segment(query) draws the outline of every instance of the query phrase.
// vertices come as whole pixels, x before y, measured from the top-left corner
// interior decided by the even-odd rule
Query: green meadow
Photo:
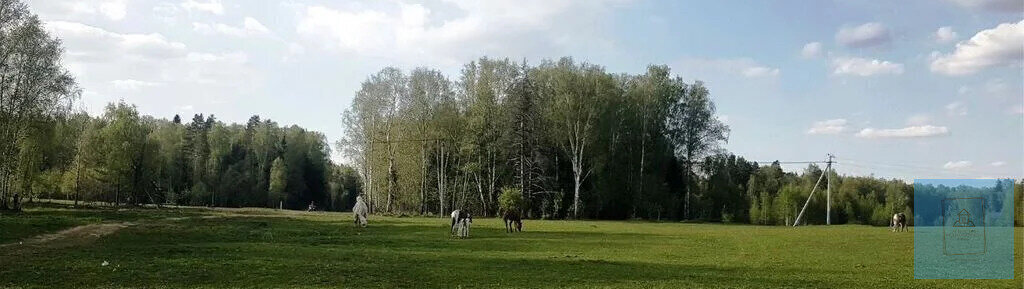
[[[523,232],[508,234],[499,219],[476,219],[468,239],[451,238],[446,218],[372,216],[368,228],[354,227],[350,213],[312,213],[263,209],[148,209],[70,208],[60,205],[28,207],[23,213],[0,215],[0,287],[15,288],[127,287],[166,288],[282,287],[295,288],[765,288],[1021,288],[1021,267],[1016,268],[1014,280],[913,280],[913,233],[892,233],[885,228],[857,225],[790,227],[626,221],[567,221],[525,220]],[[1021,261],[1021,250],[1015,251],[1017,261]]]

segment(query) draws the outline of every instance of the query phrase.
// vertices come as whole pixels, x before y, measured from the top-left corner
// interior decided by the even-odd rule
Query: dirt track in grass
[[[128,222],[120,223],[106,223],[82,225],[67,229],[54,233],[46,234],[29,238],[18,242],[0,245],[0,248],[27,246],[64,247],[76,244],[91,242],[104,236],[112,234],[124,228],[134,225],[134,223]]]

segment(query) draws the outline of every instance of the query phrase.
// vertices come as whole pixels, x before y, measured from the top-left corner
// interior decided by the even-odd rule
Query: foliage
[[[60,41],[47,33],[42,22],[28,10],[26,5],[16,0],[1,0],[0,5],[0,141],[0,206],[0,210],[18,205],[9,205],[15,193],[20,192],[22,197],[32,193],[32,184],[38,182],[38,168],[54,164],[44,162],[45,153],[49,148],[43,141],[48,139],[47,127],[65,117],[70,109],[71,103],[79,94],[75,79],[61,64],[62,50]]]
[[[498,198],[499,208],[500,212],[521,212],[525,206],[522,192],[520,189],[512,187],[504,187],[502,191]]]

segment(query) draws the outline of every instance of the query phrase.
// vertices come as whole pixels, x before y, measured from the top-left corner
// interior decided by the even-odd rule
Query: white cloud
[[[856,134],[857,137],[870,139],[879,138],[914,138],[927,137],[944,136],[949,134],[948,128],[943,126],[921,125],[919,126],[911,126],[895,129],[883,129],[865,128]]]
[[[950,26],[946,26],[938,28],[934,34],[934,37],[938,43],[947,43],[953,41],[957,39],[958,35]]]
[[[946,111],[948,116],[963,116],[967,115],[967,108],[962,101],[956,101],[951,103],[950,103],[945,106]]]
[[[109,61],[116,58],[165,59],[184,56],[186,49],[185,44],[168,40],[162,35],[157,33],[143,34],[123,34],[111,32],[95,27],[75,22],[51,21],[45,24],[47,30],[61,38],[67,49],[67,55],[74,60],[88,62],[98,62]]]
[[[815,122],[810,129],[805,132],[808,134],[837,134],[842,132],[846,130],[848,121],[845,119],[830,119],[832,120],[827,120]]]
[[[245,17],[244,22],[244,27],[246,30],[264,34],[269,33],[269,29],[261,23],[255,19],[251,17]]]
[[[920,126],[925,125],[931,122],[932,120],[930,116],[926,114],[917,114],[912,116],[907,119],[907,124],[911,126]]]
[[[224,13],[224,8],[219,0],[212,0],[201,2],[194,0],[187,0],[181,3],[181,7],[189,11],[198,11],[211,13],[215,14],[220,15]]]
[[[124,19],[127,15],[127,0],[85,0],[63,1],[55,1],[51,0],[45,1],[40,0],[34,1],[30,0],[28,4],[32,8],[33,12],[37,12],[44,19],[55,18],[52,16],[60,16],[56,18],[67,20],[96,20],[97,15],[108,20],[117,21]]]
[[[743,75],[749,77],[771,77],[778,76],[779,72],[779,68],[771,68],[763,66],[751,66],[743,69]]]
[[[109,19],[114,20],[120,20],[125,18],[126,14],[126,4],[124,0],[116,0],[114,1],[105,1],[100,3],[99,8],[99,12],[105,16]]]
[[[142,88],[155,86],[160,85],[160,83],[154,82],[143,81],[131,79],[120,79],[111,81],[111,83],[116,89],[123,90],[137,90]]]
[[[204,34],[220,34],[239,38],[266,35],[270,33],[269,29],[252,17],[245,17],[242,26],[240,27],[233,26],[221,23],[202,23],[196,22],[192,23],[194,31]]]
[[[432,6],[391,2],[377,2],[373,7],[353,8],[330,8],[322,6],[290,5],[298,8],[299,20],[295,30],[308,46],[319,46],[343,54],[374,58],[386,57],[393,62],[424,65],[457,66],[466,61],[484,55],[500,55],[515,58],[530,56],[548,57],[568,53],[584,43],[589,47],[598,46],[608,47],[615,45],[604,37],[596,37],[603,30],[577,29],[596,22],[614,8],[614,1],[595,2],[529,0],[525,1],[467,1],[445,2],[452,5]]]
[[[991,166],[996,167],[1000,167],[1005,165],[1006,163],[1002,161],[997,161],[990,163]]]
[[[903,64],[880,60],[851,57],[838,57],[832,60],[833,73],[839,75],[846,75],[868,76],[884,74],[889,74],[898,75],[903,73],[904,68]]]
[[[953,2],[963,7],[972,9],[999,12],[1007,12],[1020,13],[1024,8],[1024,1],[1018,0],[950,0]]]
[[[247,54],[242,52],[224,53],[221,54],[207,53],[189,52],[186,58],[188,62],[208,63],[223,62],[241,64],[247,62],[248,58]]]
[[[1006,81],[1001,78],[994,78],[987,81],[986,82],[983,87],[984,88],[984,92],[990,95],[1001,96],[1013,91],[1010,87],[1006,82]]]
[[[838,43],[844,46],[858,48],[876,46],[889,42],[891,38],[889,29],[882,24],[877,22],[871,22],[856,26],[844,26],[836,33],[835,38]]]
[[[709,73],[722,73],[730,75],[738,75],[750,78],[774,78],[780,74],[780,70],[760,64],[753,60],[748,58],[724,59],[684,58],[678,65],[683,68],[696,70],[697,76],[702,77]]]
[[[161,109],[169,109],[177,106],[179,101],[211,101],[221,97],[229,97],[240,92],[258,88],[260,84],[256,79],[259,75],[248,63],[248,55],[238,52],[208,53],[192,51],[184,44],[170,40],[158,33],[140,34],[114,32],[76,22],[52,21],[46,23],[47,29],[62,40],[66,49],[64,63],[75,76],[83,90],[82,104],[92,112],[96,112],[109,102],[125,99],[134,102],[133,97],[160,95],[160,99],[154,98],[146,102],[160,104]],[[175,89],[146,89],[157,85]]]
[[[822,53],[822,44],[819,42],[811,42],[804,45],[801,51],[801,57],[808,59],[820,57]]]
[[[930,66],[932,71],[948,75],[963,75],[972,74],[989,67],[1019,65],[1024,57],[1024,33],[1024,20],[1016,23],[1003,23],[994,28],[981,31],[968,40],[957,43],[955,51],[949,54],[939,55],[933,59]]]
[[[282,62],[286,62],[291,61],[295,57],[300,55],[305,54],[306,50],[305,46],[293,42],[287,43],[287,49],[281,60]]]
[[[948,161],[950,162],[946,162],[943,166],[944,169],[951,170],[965,169],[970,167],[972,166],[972,162],[968,161]]]

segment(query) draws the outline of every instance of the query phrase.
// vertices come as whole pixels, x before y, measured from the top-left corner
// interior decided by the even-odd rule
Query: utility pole
[[[797,217],[792,226],[797,226],[802,218],[803,215],[808,206],[810,201],[813,197],[816,190],[821,180],[827,176],[833,162],[834,156],[831,154],[827,154],[828,159],[826,162],[827,166],[817,181],[812,188],[812,190],[808,198],[799,213]],[[830,224],[830,175],[826,184],[827,194],[827,203],[826,210],[827,216],[826,218],[827,224]]]
[[[826,224],[831,226],[831,202],[830,185],[831,181],[830,180],[831,174],[830,172],[833,161],[834,156],[830,153],[827,155],[828,159],[826,169],[825,171],[827,184],[826,185],[827,189],[826,190],[827,197],[826,216]]]

